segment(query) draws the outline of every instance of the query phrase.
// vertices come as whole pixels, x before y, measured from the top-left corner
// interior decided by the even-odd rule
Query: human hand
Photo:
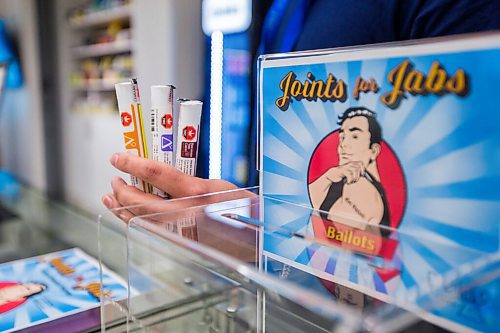
[[[349,184],[355,183],[363,176],[365,172],[365,168],[362,162],[356,161],[352,161],[337,167],[331,168],[328,172],[327,176],[330,181],[335,182],[339,182],[345,179],[346,183]]]
[[[238,189],[235,185],[223,180],[209,180],[191,176],[185,174],[173,167],[160,162],[139,157],[133,155],[128,153],[116,153],[111,156],[110,163],[119,170],[133,175],[168,193],[172,199],[179,198],[203,195],[208,193],[225,191]],[[159,211],[167,209],[163,203],[169,202],[164,199],[155,195],[149,193],[145,193],[131,185],[128,185],[121,177],[115,177],[111,183],[113,192],[103,196],[102,201],[105,206],[110,209],[114,209],[122,207],[131,207],[126,210],[120,210],[119,217],[126,222],[136,215],[141,215],[155,213],[155,210]],[[174,210],[196,205],[209,204],[210,199],[201,198],[195,198],[189,202],[180,202],[169,204],[168,209]],[[230,200],[230,193],[225,197]],[[154,202],[159,203],[155,208]],[[152,203],[152,205],[143,205],[147,203]]]

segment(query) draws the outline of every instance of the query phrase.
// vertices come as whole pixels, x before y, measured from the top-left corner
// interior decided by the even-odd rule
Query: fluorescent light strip
[[[223,33],[219,31],[216,31],[211,34],[211,64],[210,87],[210,128],[209,151],[209,179],[221,179],[222,137],[222,98],[223,68]]]

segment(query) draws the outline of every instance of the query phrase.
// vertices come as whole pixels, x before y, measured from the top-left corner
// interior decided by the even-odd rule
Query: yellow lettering
[[[345,96],[345,91],[344,87],[345,85],[343,81],[341,80],[339,80],[336,85],[333,91],[333,97],[338,100],[343,100]]]
[[[394,88],[391,92],[382,95],[381,99],[384,104],[391,108],[396,108],[399,104],[401,100],[404,95],[404,91],[402,91],[402,87],[403,81],[410,63],[409,60],[405,60],[391,71],[388,76],[388,79],[391,84],[393,84]]]
[[[367,238],[366,236],[363,236],[362,239],[361,247],[366,248],[366,244]]]
[[[332,89],[333,91],[333,86],[335,86],[336,80],[334,76],[330,73],[328,76],[326,83],[325,92],[325,98],[327,99],[331,99],[333,98],[333,94]]]
[[[303,97],[307,99],[313,97],[310,95],[311,91],[310,86],[311,88],[311,82],[307,81],[305,81],[303,87],[303,94],[302,92]]]
[[[362,80],[360,76],[358,76],[356,80],[356,81],[353,93],[353,98],[357,100],[358,99],[359,99],[360,83],[361,79]]]
[[[99,301],[101,298],[101,290],[100,283],[95,282],[91,282],[93,283],[89,283],[87,286],[79,285],[75,286],[76,289],[81,289],[85,290],[93,296],[97,298]],[[105,297],[111,293],[109,291],[104,291],[103,293]]]
[[[457,70],[453,76],[450,78],[445,70],[438,61],[433,61],[427,77],[421,72],[414,69],[413,64],[406,60],[389,72],[387,79],[393,86],[392,91],[386,93],[381,96],[381,100],[384,104],[393,109],[397,108],[402,100],[405,96],[405,92],[409,92],[413,95],[426,95],[430,93],[440,96],[449,93],[453,93],[459,96],[466,96],[469,90],[467,76],[463,69]]]
[[[330,73],[327,78],[326,83],[321,80],[316,80],[313,74],[309,72],[307,75],[308,80],[302,82],[296,79],[296,74],[293,72],[289,72],[280,82],[279,87],[283,93],[282,96],[275,100],[275,104],[280,110],[285,111],[287,110],[293,98],[299,101],[305,97],[308,101],[315,101],[319,98],[323,101],[329,100],[332,102],[338,101],[343,102],[347,99],[346,89],[346,85],[342,80],[338,80]]]
[[[421,94],[424,93],[424,88],[422,83],[423,83],[424,76],[421,72],[415,71],[411,71],[405,80],[404,87],[405,90],[413,94],[413,95],[417,94]]]
[[[311,87],[311,91],[310,98],[314,98],[314,96],[316,96],[321,99],[324,98],[325,94],[324,83],[323,81],[313,81]]]
[[[335,235],[336,231],[334,227],[330,226],[327,229],[327,237],[330,238],[335,238]]]
[[[353,93],[353,98],[357,100],[358,98],[359,100],[360,93],[365,93],[370,92],[370,91],[374,93],[378,92],[378,86],[375,80],[372,78],[368,81],[364,79],[360,76],[358,76],[356,80],[356,81]]]
[[[425,85],[426,90],[432,93],[437,94],[442,94],[447,79],[447,75],[445,71],[441,67],[438,61],[434,61],[432,65],[427,79]]]
[[[291,95],[297,99],[297,97],[300,97],[302,93],[302,87],[303,87],[301,82],[299,81],[294,81],[292,84],[291,91]]]
[[[379,89],[378,85],[374,79],[372,79],[374,78],[370,79],[370,88],[369,86],[370,91],[375,92],[373,93],[377,93]]]
[[[71,274],[75,272],[73,268],[65,264],[61,258],[55,258],[51,260],[50,259],[50,264],[62,275],[67,275]]]
[[[275,101],[275,105],[283,111],[287,110],[290,103],[290,98],[289,94],[290,90],[291,82],[295,80],[296,75],[291,71],[281,80],[280,84],[280,88],[283,92],[283,96],[279,98]]]
[[[447,90],[460,96],[464,96],[467,94],[468,90],[467,77],[463,69],[458,69],[455,73],[448,81],[446,84],[446,88]]]

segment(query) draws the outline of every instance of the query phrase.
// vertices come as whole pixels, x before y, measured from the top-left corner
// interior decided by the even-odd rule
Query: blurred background
[[[0,0],[0,191],[6,192],[16,184],[29,186],[87,212],[96,213],[105,210],[99,198],[110,191],[110,181],[114,175],[120,175],[110,166],[109,159],[113,152],[124,150],[114,88],[114,84],[134,77],[138,77],[145,116],[150,110],[150,86],[157,84],[175,84],[177,98],[199,99],[204,102],[198,170],[198,176],[225,179],[244,187],[253,181],[248,179],[251,153],[250,132],[256,130],[252,116],[254,108],[255,57],[261,32],[259,28],[271,1],[228,0]]]

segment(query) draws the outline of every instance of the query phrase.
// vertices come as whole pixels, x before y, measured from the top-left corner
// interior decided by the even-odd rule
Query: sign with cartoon
[[[75,248],[36,257],[0,264],[0,332],[9,332],[16,331],[51,321],[94,308],[99,307],[101,298],[100,277],[99,263],[79,249]],[[119,300],[127,297],[127,283],[105,267],[102,273],[104,293],[114,300]],[[71,331],[74,327],[69,325],[66,331]],[[52,330],[40,328],[41,331]]]
[[[442,276],[478,259],[497,254],[499,250],[500,182],[500,113],[497,83],[500,77],[500,38],[498,34],[433,40],[419,44],[370,46],[358,49],[344,49],[262,57],[259,64],[259,107],[261,111],[260,162],[262,195],[278,200],[264,203],[264,224],[273,227],[263,242],[264,255],[289,264],[320,277],[325,281],[341,283],[377,298],[388,301],[403,297],[410,290],[421,287],[433,277]],[[482,329],[492,322],[468,321],[460,313],[438,312],[440,316],[476,329]],[[329,245],[331,249],[315,246],[294,237],[272,237],[273,231],[278,229],[291,231]],[[347,254],[354,254],[349,260],[341,260]],[[336,256],[330,251],[340,249]]]

